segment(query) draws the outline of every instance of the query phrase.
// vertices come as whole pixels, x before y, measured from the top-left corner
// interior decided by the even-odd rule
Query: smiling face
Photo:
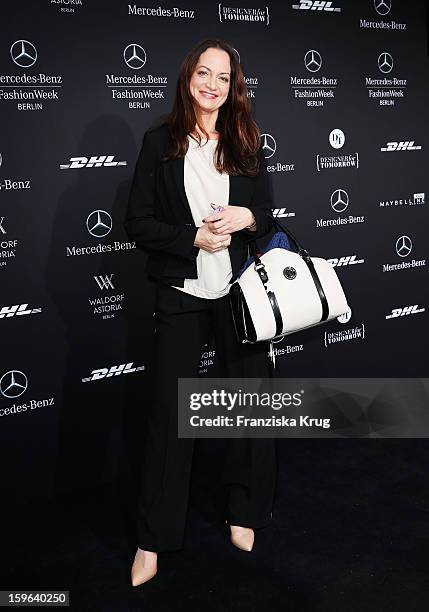
[[[190,91],[194,99],[194,103],[196,107],[196,111],[203,112],[212,112],[216,110],[224,103],[228,96],[231,78],[230,75],[231,70],[229,54],[225,50],[214,48],[210,48],[203,52],[200,56],[190,81]]]

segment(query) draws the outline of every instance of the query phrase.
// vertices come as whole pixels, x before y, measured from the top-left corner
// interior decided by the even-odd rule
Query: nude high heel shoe
[[[154,577],[157,572],[157,558],[153,559],[153,554],[148,555],[146,550],[144,551],[138,547],[131,571],[131,578],[132,586],[139,586]]]
[[[226,521],[224,522],[229,526],[231,531],[230,540],[234,546],[242,550],[247,552],[251,552],[253,548],[255,538],[253,529],[239,526],[231,525]]]

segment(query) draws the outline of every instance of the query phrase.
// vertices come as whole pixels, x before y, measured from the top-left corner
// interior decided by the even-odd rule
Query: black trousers
[[[138,507],[138,546],[143,549],[159,552],[182,549],[187,510],[194,443],[194,439],[178,438],[177,421],[177,379],[181,377],[198,377],[202,345],[214,334],[220,377],[269,377],[268,343],[240,344],[236,337],[227,295],[216,299],[199,298],[159,282],[157,292],[155,314],[155,345],[154,366],[151,381],[154,385],[153,403],[147,408],[141,484]],[[222,486],[226,487],[227,508],[225,518],[232,524],[255,528],[270,525],[277,472],[276,439],[236,438],[225,440],[226,447],[222,457],[223,467]]]

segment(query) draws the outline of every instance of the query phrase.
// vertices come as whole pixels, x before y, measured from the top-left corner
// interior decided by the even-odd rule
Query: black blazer
[[[184,158],[166,161],[160,160],[169,143],[170,131],[166,122],[159,126],[146,131],[136,165],[132,183],[124,226],[129,238],[136,242],[137,247],[148,253],[147,274],[151,277],[167,283],[183,287],[185,278],[197,278],[196,258],[200,249],[193,244],[198,228],[194,223],[184,186]],[[273,199],[271,178],[267,171],[265,159],[260,148],[259,153],[262,162],[260,174],[256,177],[238,176],[230,176],[229,204],[248,207],[253,212],[257,225],[256,231],[242,230],[231,234],[231,242],[228,248],[232,267],[231,283],[236,277],[247,256],[247,243],[254,238],[260,238],[269,233],[272,228],[272,222],[266,212],[271,212]]]

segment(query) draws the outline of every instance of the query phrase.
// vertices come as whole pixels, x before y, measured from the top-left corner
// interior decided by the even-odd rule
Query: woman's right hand
[[[199,227],[194,241],[194,245],[210,253],[218,252],[228,247],[231,241],[231,234],[227,233],[222,235],[216,235],[211,232],[205,223]]]

